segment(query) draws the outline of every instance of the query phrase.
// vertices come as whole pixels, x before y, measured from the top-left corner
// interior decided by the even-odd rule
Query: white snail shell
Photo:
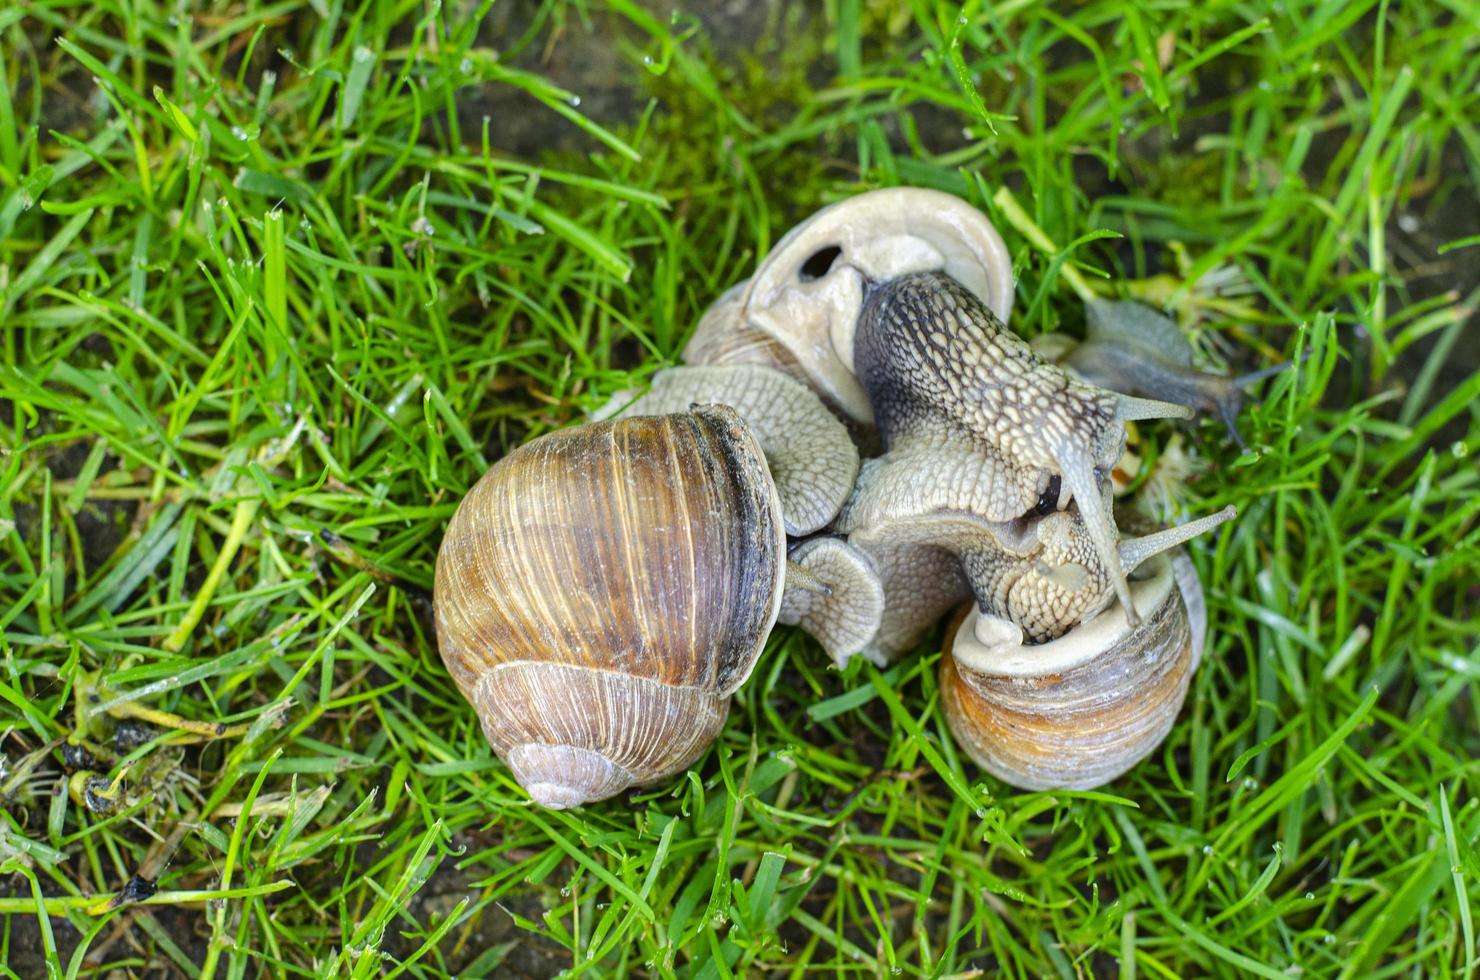
[[[811,385],[821,398],[848,420],[867,427],[873,421],[870,400],[854,372],[852,349],[866,282],[878,282],[916,272],[939,271],[954,278],[1005,320],[1013,302],[1012,259],[998,232],[981,212],[957,196],[925,188],[893,187],[858,194],[821,209],[787,233],[763,259],[752,278],[728,291],[709,309],[684,353],[685,363],[757,363],[777,368]]]

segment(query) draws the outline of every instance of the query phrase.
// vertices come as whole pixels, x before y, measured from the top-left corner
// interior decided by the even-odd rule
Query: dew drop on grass
[[[571,95],[568,100],[568,104],[572,107],[579,107],[581,104],[581,98],[577,95]]]
[[[465,75],[472,75],[473,65],[471,58],[465,56],[460,63],[459,68],[460,72]]]
[[[248,140],[248,134],[246,130],[239,126],[232,126],[231,131],[232,135],[239,141],[244,142]]]
[[[1211,844],[1207,844],[1202,847],[1202,852],[1204,856],[1212,856],[1214,852],[1213,848]]]
[[[1308,890],[1305,894],[1305,899],[1309,901],[1310,900],[1314,900],[1316,897],[1314,893]]]
[[[1467,457],[1469,453],[1469,447],[1464,441],[1456,441],[1451,444],[1450,450],[1453,457],[1457,459],[1463,459]]]
[[[644,55],[642,59],[643,66],[652,67],[655,63],[655,61],[651,55]]]

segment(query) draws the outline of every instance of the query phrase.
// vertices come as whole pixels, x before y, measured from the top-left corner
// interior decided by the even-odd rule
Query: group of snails
[[[1113,327],[1137,319],[1100,306],[1101,329],[1060,367],[1005,328],[1013,297],[1012,259],[987,217],[959,198],[933,190],[897,188],[860,194],[821,210],[781,239],[747,280],[726,291],[705,314],[675,366],[659,372],[646,393],[619,397],[593,421],[538,437],[494,464],[457,507],[437,557],[435,584],[436,633],[442,658],[497,754],[536,803],[570,808],[664,780],[697,761],[723,727],[731,694],[747,680],[775,623],[799,625],[841,666],[854,654],[883,665],[914,649],[953,608],[972,600],[940,659],[941,703],[952,732],[970,757],[991,774],[1024,789],[1091,788],[1115,778],[1150,753],[1171,728],[1203,649],[1206,615],[1198,574],[1178,545],[1234,516],[1232,509],[1170,529],[1127,538],[1115,524],[1109,475],[1123,452],[1129,420],[1190,417],[1206,387],[1175,337]],[[1172,403],[1131,396],[1161,383]],[[1125,372],[1139,349],[1156,370]],[[1091,384],[1099,364],[1121,391]]]

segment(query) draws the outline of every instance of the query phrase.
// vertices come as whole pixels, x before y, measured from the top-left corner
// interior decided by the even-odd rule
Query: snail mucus
[[[747,280],[728,291],[706,313],[677,366],[657,373],[651,389],[612,417],[541,437],[495,464],[458,506],[438,556],[435,595],[439,649],[458,686],[477,709],[488,741],[537,803],[570,807],[663,780],[697,760],[721,729],[730,695],[745,680],[775,622],[800,624],[840,664],[857,654],[883,664],[909,650],[957,603],[973,600],[941,663],[942,702],[954,734],[974,760],[1001,779],[1028,788],[1099,786],[1145,756],[1171,727],[1200,652],[1204,612],[1195,570],[1176,546],[1232,516],[1231,510],[1166,531],[1124,539],[1115,525],[1108,481],[1131,419],[1188,416],[1186,409],[1096,388],[1043,359],[1003,326],[1012,301],[1011,257],[987,218],[957,197],[904,187],[860,195],[824,209],[784,237]],[[862,462],[855,441],[876,454]]]

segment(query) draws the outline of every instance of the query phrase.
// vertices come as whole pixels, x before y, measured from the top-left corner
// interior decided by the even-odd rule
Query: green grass
[[[846,975],[1465,977],[1479,969],[1474,904],[1480,893],[1480,529],[1480,385],[1471,315],[1479,299],[1480,64],[1475,3],[970,4],[828,2],[805,16],[770,14],[753,53],[691,16],[625,3],[221,2],[186,16],[155,0],[26,0],[0,8],[0,745],[0,951],[4,975],[416,976],[573,973],[688,977]],[[1100,793],[1021,793],[982,775],[953,747],[936,702],[937,643],[885,672],[855,667],[840,676],[804,635],[777,631],[715,748],[683,778],[626,800],[559,814],[533,809],[488,748],[437,658],[426,607],[436,546],[459,497],[506,448],[566,423],[670,361],[703,307],[814,207],[858,190],[900,182],[966,194],[1001,226],[1019,265],[1017,330],[1078,329],[1080,279],[1172,301],[1210,361],[1242,370],[1307,356],[1244,415],[1245,456],[1209,420],[1183,432],[1207,466],[1179,501],[1195,512],[1238,504],[1238,522],[1192,550],[1209,589],[1213,643],[1174,733],[1150,759]],[[62,791],[68,735],[95,746],[94,812]],[[225,736],[181,745],[175,718]]]

